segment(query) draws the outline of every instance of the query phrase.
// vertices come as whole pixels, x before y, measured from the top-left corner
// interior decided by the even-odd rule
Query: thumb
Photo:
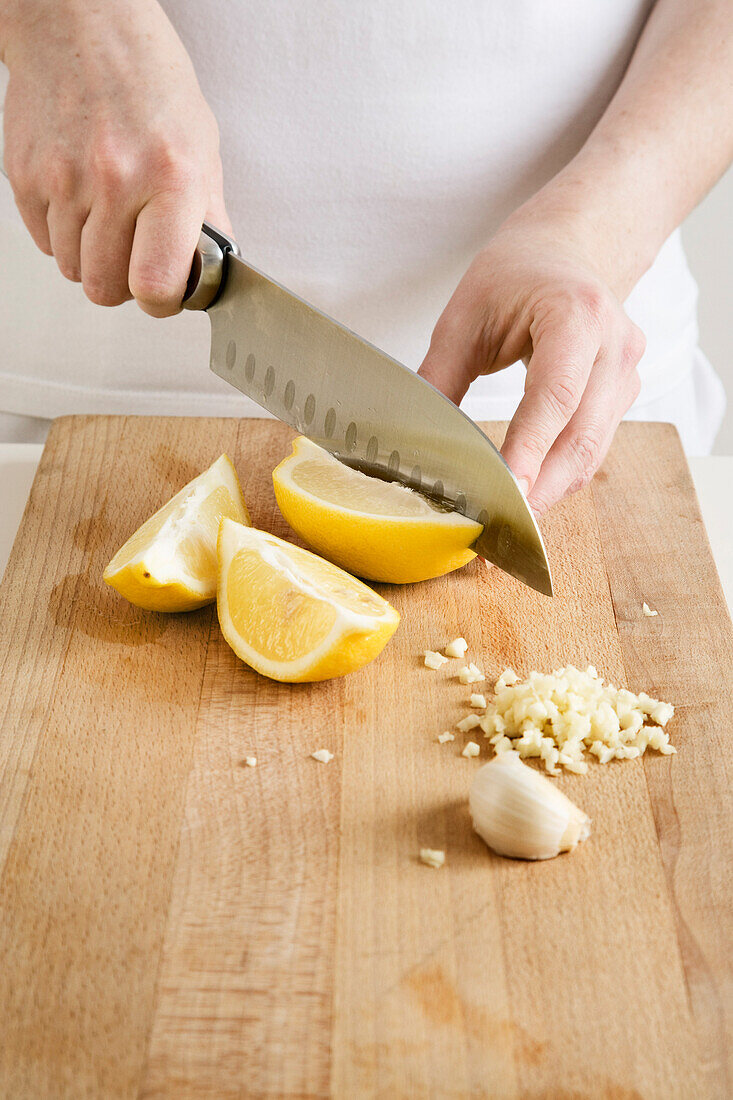
[[[456,332],[448,333],[440,320],[433,333],[429,349],[417,373],[434,386],[457,405],[463,398],[476,374],[472,356],[467,342]]]

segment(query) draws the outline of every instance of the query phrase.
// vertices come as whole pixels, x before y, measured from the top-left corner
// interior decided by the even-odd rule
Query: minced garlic
[[[665,755],[676,752],[663,728],[674,714],[674,707],[642,693],[638,695],[605,683],[592,665],[583,672],[571,665],[548,674],[532,672],[522,681],[510,667],[496,681],[494,700],[489,703],[480,724],[497,754],[514,749],[521,758],[536,757],[542,760],[547,771],[556,775],[558,764],[568,771],[583,774],[588,770],[583,755],[587,749],[603,764],[615,759],[632,759],[643,754],[649,746]]]
[[[463,684],[470,684],[483,681],[485,677],[483,673],[474,663],[462,667],[459,672],[458,677],[459,681]]]
[[[477,757],[480,753],[480,748],[478,744],[472,741],[469,741],[462,751],[461,756],[468,758]]]
[[[442,733],[437,737],[437,741],[442,744],[456,740],[455,739],[455,735],[447,730],[446,732]]]
[[[448,663],[448,658],[436,651],[425,650],[424,653],[424,662],[425,666],[431,669],[436,670],[440,669],[444,664]]]
[[[470,697],[470,706],[479,709],[486,710],[487,702],[485,696],[479,693],[473,693]]]
[[[428,848],[422,848],[419,853],[421,861],[425,864],[436,869],[442,867],[445,862],[445,852],[442,850],[436,850]]]
[[[463,637],[458,637],[448,644],[444,651],[447,658],[463,658],[469,646]]]

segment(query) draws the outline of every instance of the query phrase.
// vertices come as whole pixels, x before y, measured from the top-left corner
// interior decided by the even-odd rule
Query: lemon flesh
[[[219,567],[217,601],[219,621],[225,638],[238,657],[264,676],[287,682],[323,680],[353,672],[378,656],[399,624],[399,615],[381,596],[333,564],[270,534],[224,519],[221,524],[218,542]]]
[[[287,522],[315,551],[352,573],[373,580],[396,583],[410,583],[442,575],[464,565],[476,556],[470,548],[483,529],[480,524],[460,514],[442,510],[420,494],[400,484],[385,482],[350,468],[305,437],[297,437],[293,444],[293,453],[276,467],[273,473],[275,494],[279,508]]]
[[[104,581],[132,603],[147,610],[174,612],[193,610],[215,600],[217,571],[216,542],[221,518],[226,517],[248,525],[250,521],[235,469],[227,456],[223,454],[212,466],[190,482],[139,528],[115,554],[103,574]]]

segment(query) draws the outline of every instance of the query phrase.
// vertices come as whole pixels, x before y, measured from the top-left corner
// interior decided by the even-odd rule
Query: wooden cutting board
[[[54,423],[2,587],[0,610],[0,1096],[14,1100],[49,1098],[462,1097],[637,1100],[731,1096],[725,999],[730,990],[730,774],[733,637],[692,485],[673,427],[625,423],[593,487],[553,510],[543,523],[558,594],[550,601],[476,561],[462,571],[421,585],[380,588],[401,612],[402,626],[379,659],[356,675],[323,684],[288,686],[262,679],[237,660],[220,635],[213,609],[172,617],[138,611],[100,583],[106,560],[141,521],[224,450],[234,459],[255,524],[289,537],[271,491],[270,471],[289,450],[290,430],[273,421],[74,417]],[[477,762],[460,757],[465,738],[440,746],[435,737],[466,712],[469,692],[456,679],[457,661],[438,673],[423,668],[420,651],[441,646],[461,633],[490,682],[507,663],[521,672],[592,662],[611,680],[671,701],[679,708],[669,730],[680,754],[591,767],[587,777],[563,776],[558,784],[594,818],[592,838],[571,855],[538,864],[501,860],[470,831],[466,793]],[[422,846],[446,849],[446,866],[432,871],[416,858]],[[309,758],[321,746],[336,753],[327,767]],[[643,616],[644,599],[660,614]]]

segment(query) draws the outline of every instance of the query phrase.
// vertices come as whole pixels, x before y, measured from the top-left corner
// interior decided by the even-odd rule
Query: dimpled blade
[[[544,545],[534,517],[512,473],[489,439],[464,413],[425,380],[234,256],[228,255],[224,289],[209,311],[212,326],[211,369],[271,413],[346,463],[383,479],[397,480],[482,523],[485,527],[474,547],[479,554],[536,590],[552,596],[552,581]]]

